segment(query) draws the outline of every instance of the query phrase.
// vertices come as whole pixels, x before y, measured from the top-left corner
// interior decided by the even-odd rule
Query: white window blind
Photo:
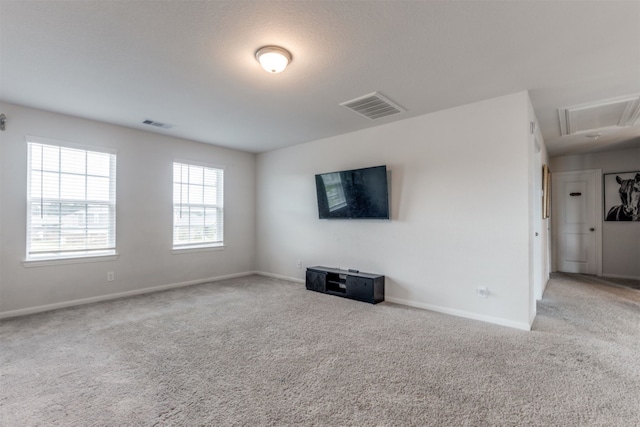
[[[223,186],[224,169],[184,163],[174,161],[173,168],[173,248],[179,249],[223,246],[224,217],[223,212]]]
[[[111,255],[115,255],[115,208],[116,196],[115,191],[116,155],[108,152],[97,151],[51,143],[51,141],[43,142],[38,138],[29,137],[28,142],[28,184],[27,259],[32,260]]]

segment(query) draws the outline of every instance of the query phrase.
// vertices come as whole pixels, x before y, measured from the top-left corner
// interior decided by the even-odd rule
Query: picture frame
[[[542,218],[546,219],[550,217],[551,187],[551,173],[548,165],[544,164],[542,168]]]
[[[604,221],[619,222],[636,222],[640,221],[640,171],[630,171],[628,172],[619,172],[603,174],[603,205]]]

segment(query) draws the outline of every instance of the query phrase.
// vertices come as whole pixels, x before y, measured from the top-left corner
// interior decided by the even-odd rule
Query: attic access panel
[[[632,126],[637,122],[640,116],[640,94],[572,106],[561,108],[558,111],[561,129],[561,135],[563,136],[610,128]]]

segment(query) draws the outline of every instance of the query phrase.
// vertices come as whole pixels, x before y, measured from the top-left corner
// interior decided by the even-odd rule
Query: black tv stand
[[[374,304],[384,301],[384,294],[385,276],[359,272],[355,270],[344,270],[340,269],[317,266],[307,268],[305,285],[307,289],[315,291],[343,297]]]

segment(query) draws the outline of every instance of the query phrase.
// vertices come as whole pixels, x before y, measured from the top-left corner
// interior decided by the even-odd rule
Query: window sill
[[[28,268],[35,267],[48,266],[72,264],[85,263],[103,262],[110,261],[114,261],[118,259],[118,253],[113,255],[91,256],[68,258],[58,258],[40,259],[24,260],[22,263],[23,266]]]
[[[211,246],[193,247],[189,247],[176,249],[176,248],[172,249],[172,254],[181,254],[197,252],[212,251],[217,251],[224,250],[226,246],[222,245],[218,245],[220,246]]]

